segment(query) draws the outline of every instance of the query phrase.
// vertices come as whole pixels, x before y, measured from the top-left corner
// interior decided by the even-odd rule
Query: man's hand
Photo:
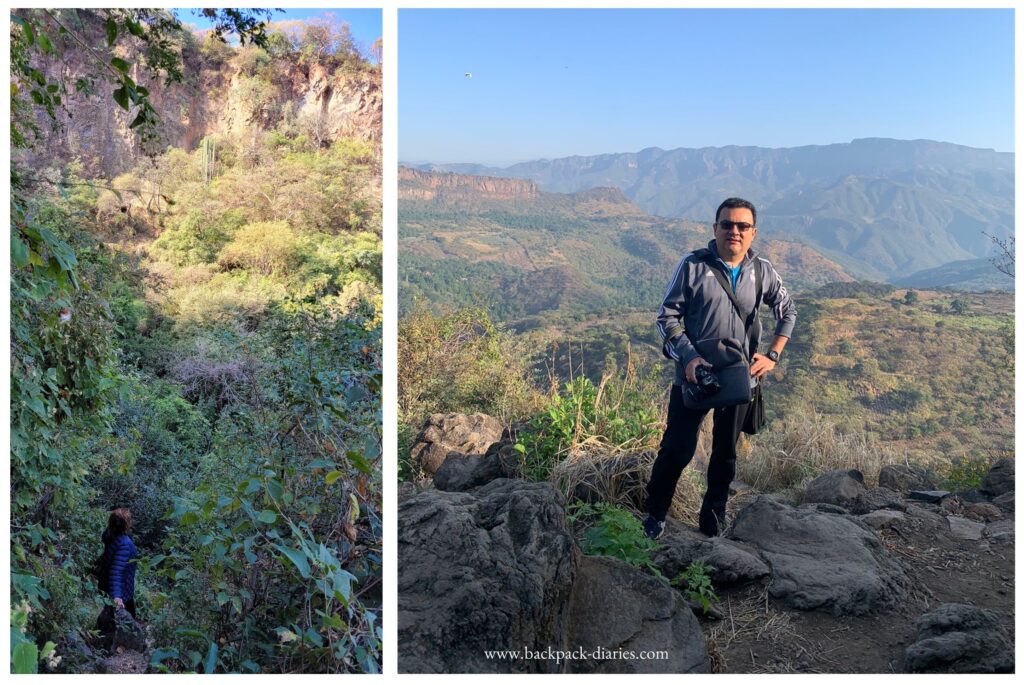
[[[697,380],[695,374],[695,370],[698,365],[712,366],[702,358],[698,357],[688,363],[685,370],[685,376],[688,382],[696,384]]]
[[[754,353],[750,370],[751,376],[759,379],[775,368],[776,363],[774,362],[766,356],[759,353]]]
[[[125,607],[123,599],[119,597],[115,598],[114,599],[114,604],[116,608],[120,609],[124,609]]]

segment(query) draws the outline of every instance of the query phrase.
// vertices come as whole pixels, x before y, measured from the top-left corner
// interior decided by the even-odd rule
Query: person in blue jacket
[[[130,536],[132,524],[131,511],[126,508],[117,508],[111,512],[107,527],[102,536],[104,547],[104,571],[100,589],[107,593],[113,600],[115,607],[125,609],[135,618],[136,614],[134,587],[136,568],[135,559],[139,556],[136,547]]]

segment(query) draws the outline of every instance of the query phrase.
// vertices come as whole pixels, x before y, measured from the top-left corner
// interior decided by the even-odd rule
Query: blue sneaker
[[[645,535],[650,539],[655,540],[661,537],[665,528],[665,521],[656,519],[652,515],[648,515],[644,521],[643,526]]]

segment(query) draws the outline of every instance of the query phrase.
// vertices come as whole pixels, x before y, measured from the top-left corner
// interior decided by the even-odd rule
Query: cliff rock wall
[[[379,146],[382,135],[382,87],[380,70],[372,67],[329,69],[320,64],[301,65],[291,58],[276,57],[261,65],[260,77],[234,59],[216,60],[194,50],[183,55],[185,81],[166,85],[135,65],[131,74],[134,80],[150,89],[150,100],[160,117],[156,139],[144,143],[129,126],[135,114],[122,110],[110,96],[115,87],[109,80],[96,78],[96,64],[83,53],[70,51],[59,62],[47,66],[48,77],[73,85],[80,78],[93,79],[93,88],[79,93],[69,84],[65,108],[58,112],[59,129],[51,131],[48,122],[39,121],[47,136],[28,153],[29,161],[61,164],[79,158],[88,177],[113,177],[130,169],[148,152],[160,152],[171,146],[193,151],[206,135],[229,136],[243,142],[274,130],[288,130],[294,135],[307,135],[322,147],[339,138],[353,138]]]

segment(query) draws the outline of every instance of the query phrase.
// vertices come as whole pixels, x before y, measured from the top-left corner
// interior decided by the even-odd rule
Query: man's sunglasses
[[[735,228],[741,233],[745,233],[754,228],[754,224],[743,222],[734,222],[726,220],[714,224],[723,231],[728,233],[730,231]]]

